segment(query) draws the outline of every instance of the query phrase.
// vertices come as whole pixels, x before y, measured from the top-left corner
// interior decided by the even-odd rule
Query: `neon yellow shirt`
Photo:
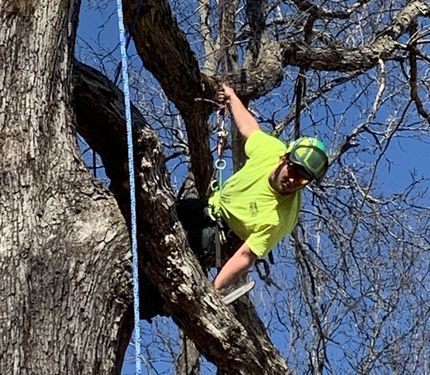
[[[222,217],[233,231],[243,240],[258,257],[263,257],[286,235],[290,233],[296,224],[301,205],[301,195],[300,191],[284,196],[273,190],[269,182],[269,177],[279,164],[281,158],[286,152],[286,147],[283,142],[261,131],[255,131],[248,139],[245,145],[245,153],[248,158],[243,168],[228,179],[220,192],[216,191],[209,199],[209,204],[212,208],[213,213]]]

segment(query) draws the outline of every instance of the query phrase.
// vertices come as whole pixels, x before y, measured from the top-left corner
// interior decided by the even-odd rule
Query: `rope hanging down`
[[[224,152],[226,147],[227,147],[228,133],[226,122],[227,112],[227,107],[219,108],[216,114],[216,121],[215,128],[217,132],[217,146],[216,144],[217,158],[214,163],[215,171],[215,179],[211,185],[212,190],[218,189],[221,190],[223,183],[223,171],[226,166],[226,161],[224,158]],[[228,76],[228,72],[231,71],[231,66],[226,39],[228,39],[226,33],[226,20],[228,17],[228,2],[221,0],[219,3],[219,37],[220,51],[222,55],[219,65],[221,76],[221,84],[226,83]]]
[[[136,374],[141,375],[141,363],[140,322],[139,299],[138,253],[137,244],[136,213],[135,186],[134,157],[132,131],[131,110],[128,71],[128,66],[123,15],[122,0],[117,0],[117,12],[119,32],[121,57],[124,98],[127,135],[128,159],[130,194],[131,233],[132,254],[133,262],[133,286],[134,308],[134,330],[135,352],[135,358]]]
[[[216,120],[215,129],[217,132],[217,145],[216,143],[217,158],[214,163],[214,178],[210,186],[212,191],[218,190],[221,191],[224,182],[223,179],[223,172],[226,166],[226,161],[224,157],[224,152],[227,147],[228,137],[228,131],[226,121],[228,110],[226,104],[224,107],[220,107],[216,114]],[[231,63],[229,57],[229,53],[226,41],[229,39],[226,34],[226,23],[227,21],[229,8],[228,7],[229,3],[223,0],[220,0],[218,4],[219,6],[219,35],[220,51],[222,55],[219,65],[221,76],[221,84],[226,83],[228,79],[228,74],[231,69]],[[222,221],[218,216],[217,221],[215,237],[215,264],[217,268],[221,268],[221,243],[226,241]]]
[[[227,142],[227,137],[228,135],[225,120],[225,111],[218,110],[217,113],[216,127],[217,131],[217,158],[214,163],[215,171],[214,170],[215,179],[212,181],[211,186],[212,191],[217,190],[221,191],[223,184],[223,171],[226,166],[226,161],[224,158],[224,152]],[[221,219],[218,216],[217,220],[217,224],[215,227],[215,266],[220,269],[221,266],[221,242],[226,240],[224,235],[223,235]]]
[[[211,183],[211,190],[221,190],[223,183],[223,171],[226,166],[226,161],[224,158],[224,153],[227,143],[227,138],[228,134],[225,119],[225,114],[218,110],[216,116],[216,122],[215,129],[217,132],[217,145],[216,143],[217,158],[214,163],[214,169],[215,167],[214,175],[214,179]]]

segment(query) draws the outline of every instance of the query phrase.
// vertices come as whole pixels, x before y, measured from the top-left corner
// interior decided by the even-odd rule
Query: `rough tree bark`
[[[85,139],[92,149],[101,156],[106,174],[110,180],[109,190],[113,193],[119,207],[129,226],[130,222],[130,200],[128,178],[127,144],[123,100],[123,95],[114,84],[96,70],[75,60],[73,74],[73,101],[77,119],[77,130]],[[141,318],[149,320],[159,314],[163,314],[163,302],[158,290],[150,281],[142,271],[139,278],[140,284],[140,310]],[[148,129],[142,116],[133,105],[132,112],[133,128],[138,129]],[[137,208],[137,218],[143,217],[145,210],[143,205],[139,200]],[[145,146],[135,143],[135,149],[139,155],[139,149]],[[142,250],[144,243],[140,237],[138,247]],[[156,135],[150,132],[153,138]],[[123,338],[128,341],[128,336]],[[136,161],[140,156],[136,155]]]
[[[75,139],[74,120],[70,97],[71,72],[73,58],[75,25],[79,1],[44,1],[7,2],[0,3],[0,59],[2,68],[0,72],[0,272],[0,374],[114,373],[118,368],[126,343],[119,340],[119,332],[130,331],[128,312],[131,298],[130,287],[130,255],[128,249],[128,233],[123,217],[112,196],[91,178],[81,160]]]

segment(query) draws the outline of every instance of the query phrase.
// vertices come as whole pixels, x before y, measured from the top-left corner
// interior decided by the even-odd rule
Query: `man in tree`
[[[291,232],[296,224],[301,205],[301,190],[313,180],[322,178],[328,169],[328,160],[323,143],[315,138],[300,138],[287,146],[279,140],[263,132],[255,119],[242,103],[232,88],[224,84],[218,94],[219,102],[227,105],[240,132],[246,138],[245,151],[248,158],[243,168],[228,179],[220,191],[216,191],[209,199],[209,204],[215,217],[221,217],[239,238],[245,241],[221,269],[214,282],[215,289],[222,290],[230,286],[253,265],[256,259],[267,255],[271,250],[283,237]]]

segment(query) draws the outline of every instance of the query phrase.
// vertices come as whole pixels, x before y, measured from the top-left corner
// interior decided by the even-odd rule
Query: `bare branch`
[[[371,1],[367,0],[358,1],[355,3],[345,11],[334,11],[314,4],[309,1],[305,0],[292,0],[299,10],[312,14],[315,18],[323,18],[328,19],[332,18],[345,19],[350,17],[352,13],[353,13],[361,7],[369,3]]]
[[[212,26],[210,20],[211,8],[209,0],[199,0],[200,27],[200,31],[202,36],[205,60],[204,64],[203,73],[207,75],[215,75],[217,68],[217,63],[219,60],[219,44],[212,38],[211,34]]]
[[[427,2],[420,0],[416,0],[408,3],[397,15],[394,19],[391,25],[381,32],[374,42],[367,46],[357,49],[348,50],[343,47],[336,46],[332,46],[328,48],[312,47],[307,44],[288,40],[281,42],[283,65],[294,65],[318,70],[335,71],[343,72],[360,70],[364,71],[370,69],[378,64],[379,59],[386,60],[392,59],[397,49],[397,39],[406,32],[413,19],[420,16],[428,16],[430,13],[430,6]]]
[[[368,117],[368,122],[369,122],[375,117],[378,110],[380,106],[382,100],[382,96],[385,90],[386,82],[385,83],[386,75],[386,71],[384,61],[381,59],[379,59],[380,72],[379,79],[380,85],[371,110]]]
[[[418,113],[430,123],[430,113],[426,111],[418,93],[418,81],[417,74],[418,70],[417,65],[417,57],[418,53],[417,42],[412,36],[409,46],[410,77],[409,81],[410,85],[410,91],[412,99],[415,103]],[[410,31],[413,36],[418,34],[417,25],[416,20],[413,20],[410,26]]]

